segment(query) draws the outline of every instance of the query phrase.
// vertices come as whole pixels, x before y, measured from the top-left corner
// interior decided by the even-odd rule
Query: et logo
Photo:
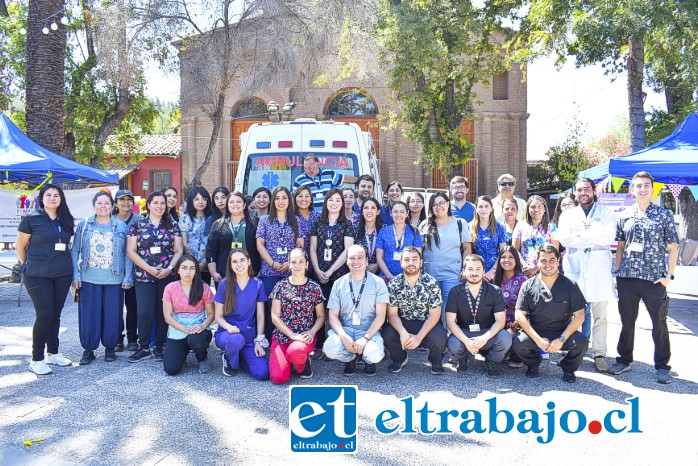
[[[289,420],[291,447],[292,452],[324,452],[355,453],[357,448],[357,427],[358,415],[356,403],[357,397],[357,386],[308,386],[304,385],[290,387]]]

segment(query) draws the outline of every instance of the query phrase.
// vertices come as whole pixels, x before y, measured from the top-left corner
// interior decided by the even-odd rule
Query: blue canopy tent
[[[5,115],[0,112],[0,179],[6,182],[18,182],[33,185],[41,184],[48,179],[53,183],[74,183],[96,185],[119,185],[118,175],[107,171],[78,163],[48,151],[31,140]]]
[[[609,160],[599,165],[582,171],[578,175],[579,178],[589,178],[593,180],[596,184],[607,178],[609,173]]]

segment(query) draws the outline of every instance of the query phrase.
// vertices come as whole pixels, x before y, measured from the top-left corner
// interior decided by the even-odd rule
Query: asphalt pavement
[[[77,366],[82,350],[78,339],[77,305],[68,298],[61,323],[61,351],[75,362],[72,367],[54,369],[54,375],[39,377],[28,371],[34,314],[30,300],[23,298],[17,306],[17,285],[1,283],[0,288],[0,464],[290,464],[315,462],[341,464],[455,464],[482,460],[492,463],[582,462],[600,464],[695,464],[698,457],[694,423],[698,413],[698,368],[694,359],[698,349],[698,296],[671,296],[670,321],[674,383],[662,386],[655,382],[650,321],[644,308],[637,323],[635,357],[631,372],[614,377],[596,372],[589,357],[580,368],[576,385],[562,382],[560,369],[552,362],[543,362],[539,379],[526,379],[523,369],[502,368],[502,377],[487,379],[482,361],[475,361],[467,373],[456,373],[450,365],[445,376],[431,376],[424,352],[411,351],[409,363],[400,374],[387,373],[388,359],[381,362],[377,376],[368,378],[359,371],[353,378],[343,377],[340,362],[319,362],[314,365],[315,378],[302,381],[293,375],[291,385],[354,385],[358,387],[358,445],[356,454],[291,453],[289,433],[289,386],[255,381],[248,376],[223,377],[219,352],[212,344],[208,355],[214,371],[201,375],[191,354],[182,374],[170,378],[153,359],[136,364],[126,363],[127,352],[118,354],[117,362],[104,363],[102,349],[97,350],[97,360],[88,366]],[[543,434],[499,433],[380,435],[373,425],[380,412],[389,408],[402,414],[402,398],[413,395],[415,409],[428,401],[430,410],[455,410],[457,415],[474,409],[486,417],[494,397],[499,410],[539,412],[542,422],[555,418],[557,427],[551,442],[543,444],[535,439]],[[599,420],[615,409],[614,427],[625,426],[626,431],[612,435],[605,427],[597,436],[584,429],[576,434],[562,432],[560,419],[570,409]],[[614,305],[609,310],[609,356],[613,356],[621,324]],[[565,426],[574,432],[578,413],[566,416]],[[423,430],[441,426],[437,415],[432,414]],[[462,418],[452,419],[448,425],[457,432]],[[636,398],[637,410],[634,414],[625,399]],[[43,439],[26,447],[22,442]],[[631,417],[638,432],[631,432]]]

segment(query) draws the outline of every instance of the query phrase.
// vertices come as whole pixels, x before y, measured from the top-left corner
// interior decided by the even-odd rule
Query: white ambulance
[[[235,179],[234,190],[250,195],[259,187],[265,187],[271,190],[279,186],[285,186],[292,190],[294,180],[303,173],[303,160],[306,155],[312,153],[318,156],[322,168],[329,169],[341,174],[356,177],[365,174],[372,175],[376,179],[375,193],[382,193],[379,169],[372,138],[369,132],[364,132],[357,124],[331,121],[320,121],[310,118],[300,118],[293,121],[272,122],[255,124],[240,136],[241,155]]]

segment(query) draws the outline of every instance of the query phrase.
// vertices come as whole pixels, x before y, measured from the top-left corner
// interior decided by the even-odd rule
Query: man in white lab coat
[[[595,182],[588,178],[582,178],[575,183],[575,190],[578,206],[562,213],[558,224],[557,238],[567,251],[563,261],[563,268],[565,275],[577,283],[588,303],[585,312],[585,320],[581,334],[590,339],[596,370],[604,373],[609,369],[605,357],[607,349],[607,301],[617,299],[612,273],[612,256],[610,246],[615,239],[616,219],[611,210],[597,204],[595,194]]]

